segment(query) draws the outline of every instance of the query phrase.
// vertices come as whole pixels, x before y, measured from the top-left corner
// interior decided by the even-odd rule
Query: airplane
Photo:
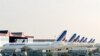
[[[3,49],[13,49],[17,51],[21,51],[21,49],[25,47],[29,48],[33,50],[39,50],[50,49],[54,49],[62,47],[65,43],[64,44],[65,41],[67,30],[64,30],[58,38],[52,43],[33,43],[35,42],[31,43],[11,43],[5,44],[3,45]]]
[[[75,33],[72,35],[72,37],[69,39],[69,41],[66,41],[66,37],[65,37],[66,33],[64,34],[64,32],[60,35],[60,37],[52,44],[43,45],[43,44],[33,44],[33,43],[29,44],[27,42],[26,46],[28,46],[30,48],[34,50],[52,50],[55,51],[56,50],[60,51],[63,48],[65,47],[67,51],[68,48],[72,48],[72,47],[87,47],[88,49],[92,49],[93,46],[94,46],[95,39],[91,40],[89,44],[87,41],[88,38],[82,37],[82,39],[81,40],[78,39],[80,38],[80,35],[77,36],[77,34]],[[63,39],[61,40],[61,38]],[[47,47],[47,46],[49,46]],[[63,38],[62,37],[63,37]]]
[[[62,33],[54,42],[50,43],[34,43],[36,42],[30,43],[10,43],[3,45],[3,49],[13,49],[17,51],[21,51],[21,49],[25,47],[25,48],[29,48],[33,50],[61,50],[62,48],[66,48],[66,49],[74,47],[91,47],[94,45],[90,43],[96,42],[95,41],[95,39],[88,42],[91,42],[89,43],[87,42],[87,38],[83,37],[81,38],[83,39],[79,40],[80,36],[80,35],[77,36],[75,32],[70,39],[66,42],[66,35],[67,31],[65,29]]]
[[[95,42],[94,44],[95,40],[96,39],[89,39],[91,40],[87,41],[88,38],[82,37],[79,41],[80,35],[76,36],[78,35],[75,33],[74,33],[71,38],[70,38],[68,42],[65,43],[65,47],[64,45],[61,49],[63,49],[67,50],[71,48],[78,47],[86,47],[88,49],[92,49],[93,46],[94,47]],[[93,48],[93,49],[94,49],[95,48]]]

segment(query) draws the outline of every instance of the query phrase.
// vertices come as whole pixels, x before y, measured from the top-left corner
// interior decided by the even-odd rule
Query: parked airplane
[[[64,42],[66,41],[66,36],[65,38],[67,32],[65,29],[62,34],[52,43],[34,43],[36,42],[32,43],[9,43],[4,45],[3,48],[4,49],[11,49],[20,50],[24,47],[29,48],[33,50],[47,50],[56,49],[61,50],[61,48],[66,48],[67,49],[73,47],[90,47],[94,45],[92,44],[84,43],[87,41],[87,38],[83,37],[81,38],[83,39],[79,40],[80,36],[79,34],[77,37],[76,33],[72,35],[72,37],[68,40],[67,41],[68,42]],[[91,40],[91,43],[92,43],[96,40],[94,39],[95,40]]]
[[[66,49],[67,49],[75,47],[86,47],[90,49],[90,48],[94,46],[95,39],[89,39],[91,40],[87,41],[88,38],[82,37],[79,41],[80,35],[77,36],[76,32],[75,34],[73,34],[71,38],[70,38],[68,42],[66,42],[65,46],[61,48]]]
[[[52,43],[51,44],[49,43],[42,43],[38,44],[40,43],[37,44],[33,42],[34,43],[9,43],[4,45],[3,48],[4,49],[11,49],[20,50],[24,47],[27,47],[34,50],[39,50],[48,49],[52,49],[62,47],[60,46],[64,45],[65,40],[67,31],[65,29],[60,36]]]

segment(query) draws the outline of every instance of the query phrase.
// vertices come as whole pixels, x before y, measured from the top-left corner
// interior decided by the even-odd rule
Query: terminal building
[[[7,30],[0,30],[0,42],[1,44],[6,43],[10,43],[23,42],[33,42],[34,36],[27,36],[23,34],[25,33],[21,32],[10,32]]]

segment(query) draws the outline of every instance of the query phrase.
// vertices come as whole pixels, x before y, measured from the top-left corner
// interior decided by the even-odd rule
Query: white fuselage
[[[43,42],[45,43],[41,42],[43,43],[39,42],[41,43],[37,42],[38,43],[32,42],[34,43],[13,43],[5,44],[3,47],[3,49],[18,49],[19,48],[20,49],[24,47],[31,48],[29,49],[36,50],[45,50],[50,49],[59,48],[65,45],[64,44],[63,42],[52,42],[54,43]]]
[[[66,42],[65,47],[93,47],[94,45],[94,43],[67,43]]]

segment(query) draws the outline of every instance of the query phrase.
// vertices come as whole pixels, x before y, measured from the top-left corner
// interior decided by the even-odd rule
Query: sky
[[[31,35],[35,37],[36,38],[41,38],[39,39],[43,38],[56,39],[63,30],[67,30],[68,31],[66,37],[66,38],[70,38],[72,34],[76,33],[82,37],[95,38],[97,43],[98,41],[99,43],[100,37],[100,0],[0,0],[0,30],[6,29],[12,32],[16,31],[19,32],[23,32],[27,35]]]

